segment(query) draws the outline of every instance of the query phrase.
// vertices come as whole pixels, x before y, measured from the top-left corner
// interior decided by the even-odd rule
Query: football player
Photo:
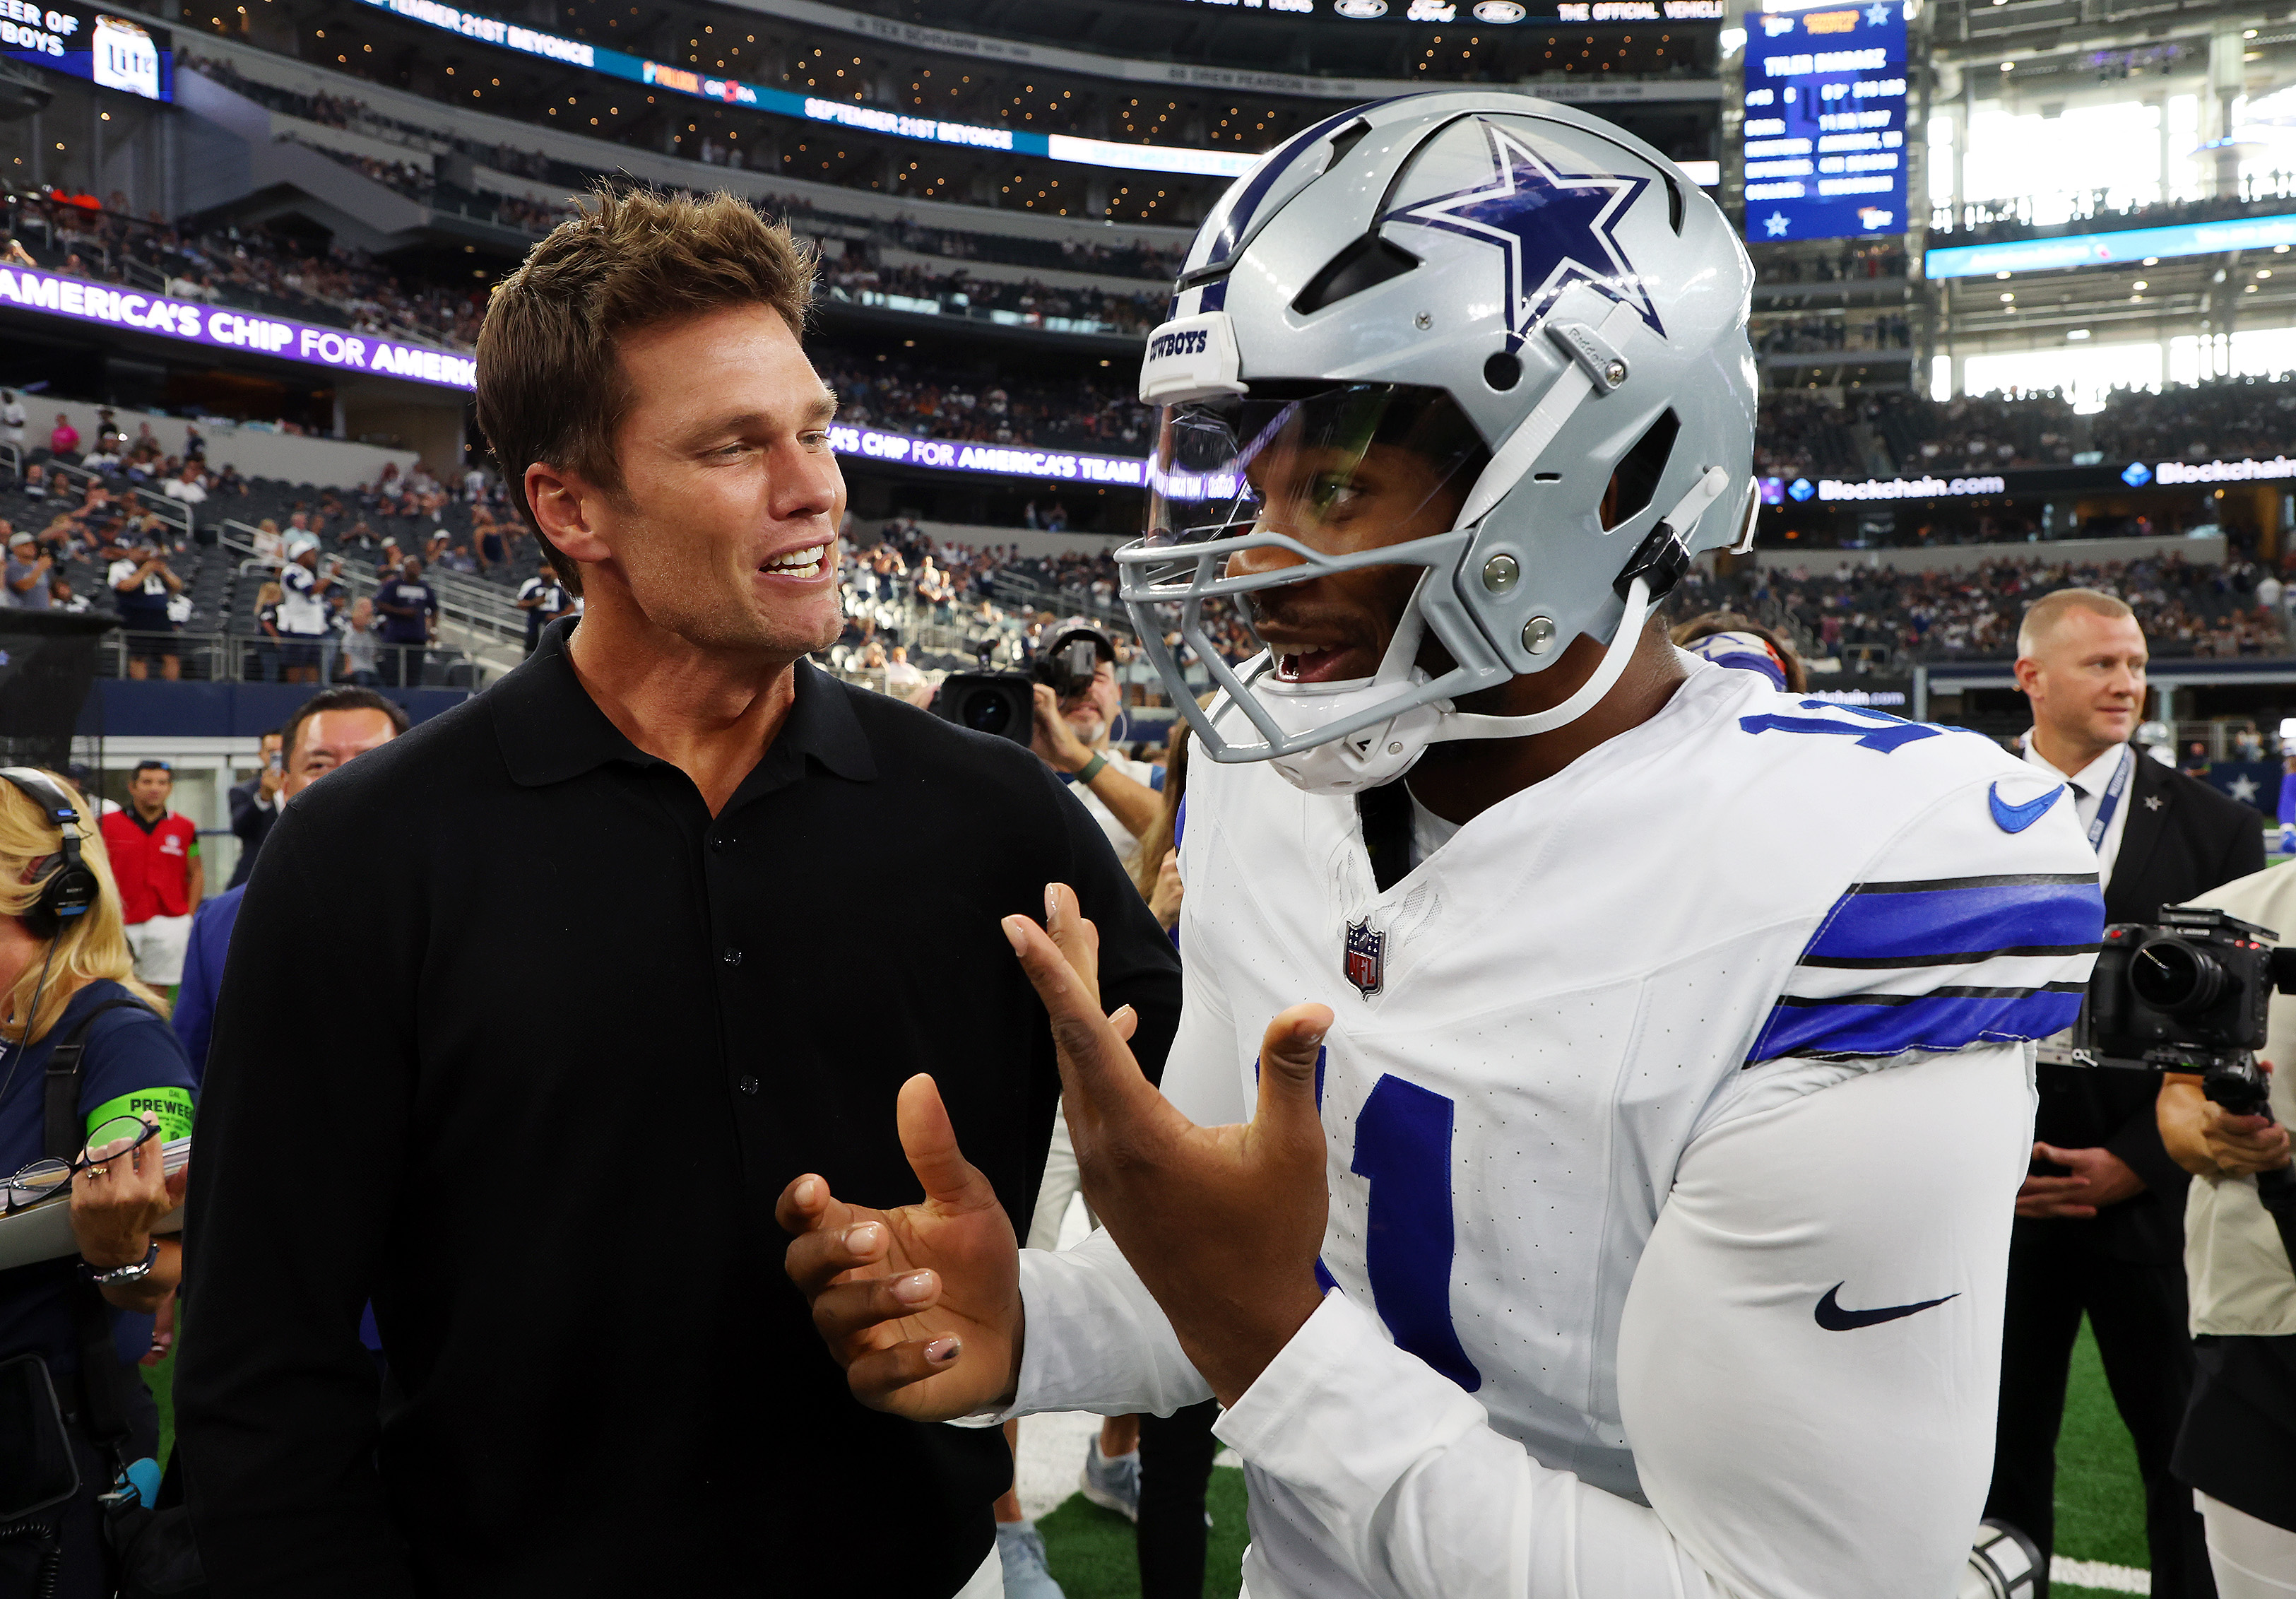
[[[928,1197],[896,1212],[861,1211],[803,1177],[784,1194],[790,1267],[857,1396],[918,1419],[1067,1409],[1165,1412],[1213,1394],[1250,1477],[1253,1599],[1932,1598],[1953,1590],[1986,1496],[2012,1205],[2030,1152],[2030,1042],[2071,1021],[2102,931],[2095,865],[2062,791],[1978,736],[1804,699],[1674,650],[1650,618],[1693,554],[1736,542],[1752,518],[1749,260],[1720,210],[1663,156],[1587,113],[1507,94],[1457,92],[1374,103],[1298,135],[1236,183],[1201,230],[1143,365],[1142,398],[1162,408],[1147,538],[1122,552],[1127,603],[1199,740],[1182,859],[1186,1004],[1159,1095],[1096,1004],[1092,934],[1065,888],[1006,929],[1053,1016],[1086,1187],[1106,1231],[1063,1255],[1021,1250],[921,1077],[903,1091],[903,1133]],[[1220,660],[1208,611],[1242,604],[1268,652],[1236,669]],[[1192,703],[1172,629],[1224,691],[1207,712]]]

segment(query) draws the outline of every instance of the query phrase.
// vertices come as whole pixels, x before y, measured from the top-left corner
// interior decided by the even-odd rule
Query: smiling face
[[[1263,506],[1252,531],[1282,533],[1328,556],[1395,545],[1448,531],[1464,496],[1456,474],[1404,445],[1374,444],[1358,450],[1314,447],[1269,449],[1246,472]],[[1338,682],[1373,676],[1396,633],[1423,567],[1394,564],[1321,575],[1246,596],[1255,631],[1274,654],[1276,677],[1290,682]],[[1259,548],[1235,552],[1227,563],[1229,576],[1255,574],[1302,564],[1284,549]]]
[[[601,568],[602,588],[620,588],[647,621],[701,649],[787,660],[834,642],[842,627],[836,585],[838,534],[846,491],[826,431],[836,406],[780,316],[763,305],[742,305],[624,334],[619,351],[630,397],[616,440],[623,492],[610,496],[570,472],[530,468],[528,489],[539,508],[550,504],[555,480],[580,496],[579,526],[551,536],[569,556]],[[594,606],[602,592],[584,583]]]

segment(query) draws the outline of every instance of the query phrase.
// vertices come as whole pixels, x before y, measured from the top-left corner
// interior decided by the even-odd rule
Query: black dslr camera
[[[1050,686],[1062,703],[1078,698],[1091,688],[1106,636],[1095,630],[1071,627],[1038,654],[1028,672],[982,672],[954,674],[943,681],[931,708],[937,715],[973,730],[1026,744],[1031,742],[1033,728],[1032,684],[1042,683]]]
[[[2273,948],[2262,941],[2277,934],[2215,909],[2164,906],[2157,923],[2107,926],[2076,1033],[2072,1064],[2202,1075],[2203,1094],[2231,1114],[2268,1116],[2268,1076],[2254,1053],[2265,1046],[2268,1002],[2273,992],[2296,993],[2296,947]],[[2287,1237],[2296,1227],[2296,1185],[2286,1168],[2259,1175],[2259,1197]]]

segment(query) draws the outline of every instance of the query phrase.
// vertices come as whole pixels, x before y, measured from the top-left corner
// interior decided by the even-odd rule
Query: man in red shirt
[[[129,807],[103,815],[100,828],[123,904],[126,935],[135,955],[136,977],[153,986],[173,989],[180,981],[192,915],[204,894],[204,873],[193,822],[166,808],[172,789],[172,771],[163,761],[145,760],[137,764],[129,783]]]

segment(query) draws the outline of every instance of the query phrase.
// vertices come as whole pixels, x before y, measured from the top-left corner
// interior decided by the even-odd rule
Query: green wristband
[[[1096,752],[1089,762],[1074,775],[1077,782],[1088,785],[1108,764],[1108,758],[1105,752]]]

